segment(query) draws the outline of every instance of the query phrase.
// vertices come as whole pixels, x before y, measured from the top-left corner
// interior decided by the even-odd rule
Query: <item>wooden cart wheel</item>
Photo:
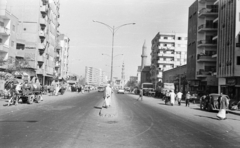
[[[34,99],[34,96],[33,95],[29,95],[28,98],[27,102],[30,104],[32,104]]]

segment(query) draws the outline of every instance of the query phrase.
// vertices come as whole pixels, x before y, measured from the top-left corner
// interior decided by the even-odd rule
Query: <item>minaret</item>
[[[146,41],[145,39],[142,49],[142,53],[141,57],[142,57],[141,65],[141,69],[143,69],[146,64],[147,60],[147,52]]]

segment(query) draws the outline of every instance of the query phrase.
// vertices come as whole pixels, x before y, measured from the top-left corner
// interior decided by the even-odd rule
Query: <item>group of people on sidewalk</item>
[[[223,93],[221,93],[218,99],[219,112],[218,112],[217,116],[219,120],[223,120],[227,119],[226,114],[227,114],[227,110],[229,105],[229,101],[226,96],[223,95]],[[179,92],[175,94],[173,91],[170,91],[170,92],[166,94],[169,98],[170,96],[170,104],[172,107],[175,103],[175,99],[177,101],[179,106],[181,105],[181,102],[183,94],[182,92]],[[189,107],[190,105],[190,99],[191,97],[190,92],[187,92],[186,96],[185,97],[186,107]]]

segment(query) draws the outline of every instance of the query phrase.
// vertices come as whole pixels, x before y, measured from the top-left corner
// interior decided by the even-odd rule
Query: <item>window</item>
[[[178,40],[181,40],[181,37],[178,37]]]
[[[0,38],[0,45],[2,42],[2,38]]]
[[[0,26],[4,27],[4,23],[2,22],[0,22]]]
[[[12,30],[15,31],[15,26],[14,24]]]
[[[11,47],[14,47],[14,41],[11,41]]]
[[[240,56],[237,56],[237,65],[240,65]]]

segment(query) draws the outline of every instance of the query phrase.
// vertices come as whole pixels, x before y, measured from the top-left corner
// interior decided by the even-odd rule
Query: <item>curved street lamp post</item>
[[[112,27],[102,22],[97,21],[93,20],[93,22],[99,23],[105,26],[111,31],[112,35],[112,46],[111,61],[111,80],[110,78],[112,84],[113,69],[113,58],[114,56],[113,57],[114,49],[114,36],[115,34],[118,30],[120,28],[127,25],[135,25],[135,23],[131,23],[123,24],[117,27],[112,26],[114,27]]]

